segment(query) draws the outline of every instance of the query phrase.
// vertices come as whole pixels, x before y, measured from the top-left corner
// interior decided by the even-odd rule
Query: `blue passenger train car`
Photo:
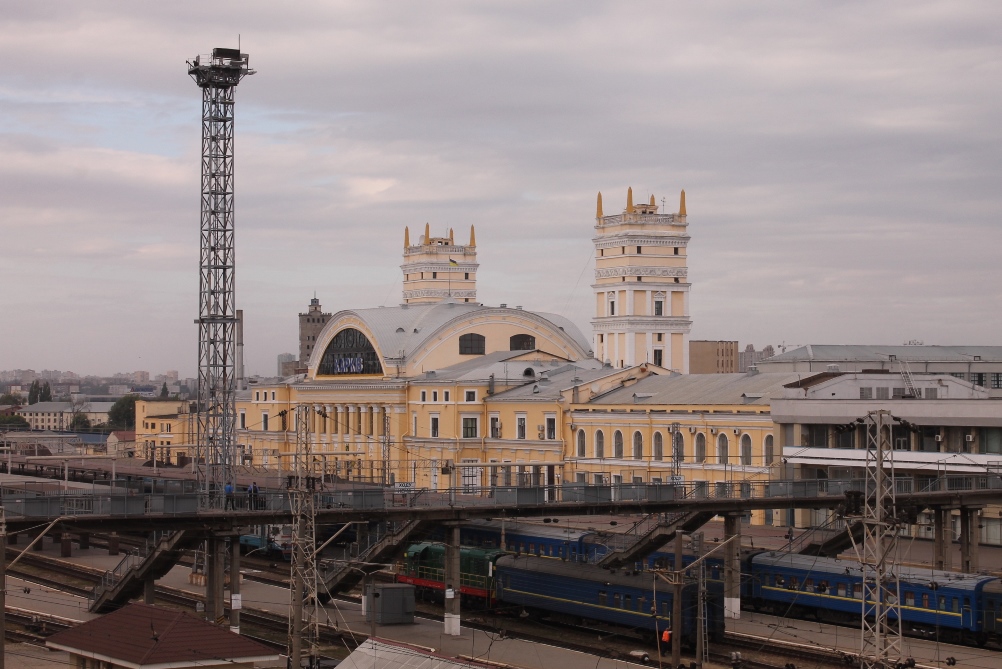
[[[748,555],[746,559],[744,591],[757,609],[766,609],[781,615],[802,616],[808,615],[837,622],[850,622],[858,619],[862,612],[863,581],[859,563],[850,561],[768,551]],[[898,570],[901,613],[904,631],[930,636],[936,635],[960,642],[973,641],[982,644],[987,643],[985,587],[990,586],[989,592],[999,592],[994,611],[1002,611],[1002,590],[997,590],[998,579],[990,576],[905,567]]]
[[[672,593],[664,583],[656,583],[656,576],[648,572],[608,571],[595,566],[529,556],[506,555],[497,559],[495,579],[497,601],[565,615],[584,622],[595,621],[623,626],[653,635],[658,634],[671,626]],[[685,645],[694,645],[697,631],[696,585],[687,585],[683,591],[682,639]],[[707,628],[711,639],[723,637],[722,588],[717,584],[709,584],[707,602]]]

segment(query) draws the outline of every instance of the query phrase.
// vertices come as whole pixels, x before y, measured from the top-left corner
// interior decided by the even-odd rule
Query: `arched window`
[[[459,355],[484,355],[486,347],[484,336],[476,333],[469,333],[459,336]]]
[[[674,445],[673,456],[677,461],[681,463],[685,461],[684,444],[684,440],[681,432],[676,432],[674,438]]]
[[[706,443],[705,436],[702,432],[696,435],[695,446],[695,461],[698,463],[704,463],[706,459]]]
[[[604,452],[604,434],[602,430],[597,430],[595,436],[595,457],[600,459],[605,457]]]
[[[661,432],[655,432],[653,438],[653,459],[657,461],[663,461],[663,437]]]
[[[728,464],[728,440],[726,434],[722,433],[718,435],[717,444],[717,458],[719,464]]]
[[[774,461],[774,452],[773,435],[766,435],[764,442],[764,455],[765,465],[768,466],[772,465]]]
[[[510,337],[510,351],[525,350],[535,350],[535,339],[532,335],[524,334],[518,334]]]
[[[353,328],[346,328],[334,335],[324,352],[317,370],[317,375],[348,375],[353,374],[382,375],[383,371],[379,357],[372,344],[362,332]]]
[[[744,466],[751,466],[752,462],[752,441],[750,435],[744,434],[741,439],[741,464]]]
[[[638,460],[642,460],[644,456],[643,453],[643,437],[640,431],[635,431],[633,437],[633,459]]]
[[[586,456],[586,438],[584,429],[579,429],[577,433],[577,456],[582,458]]]
[[[624,457],[624,448],[623,437],[622,432],[617,430],[614,434],[614,453],[613,457],[621,459]]]

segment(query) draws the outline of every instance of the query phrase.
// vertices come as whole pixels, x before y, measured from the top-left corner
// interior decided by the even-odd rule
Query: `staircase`
[[[617,568],[625,564],[629,564],[641,559],[665,545],[679,532],[693,532],[710,520],[716,513],[703,511],[683,511],[670,514],[651,514],[636,523],[628,531],[610,538],[605,544],[611,550],[598,561],[598,565],[607,568]]]
[[[114,569],[106,571],[100,583],[96,585],[90,597],[89,611],[93,613],[104,613],[119,607],[142,593],[144,584],[149,579],[155,580],[164,576],[178,561],[189,544],[197,541],[191,531],[181,530],[180,531],[155,533],[136,554],[128,553]]]
[[[835,557],[853,545],[854,538],[857,542],[862,541],[863,531],[863,526],[861,522],[855,521],[848,526],[843,518],[835,517],[818,527],[805,532],[791,542],[788,552],[812,556]]]
[[[412,535],[425,529],[436,521],[415,519],[401,523],[390,522],[379,525],[375,532],[370,532],[367,543],[363,546],[359,544],[358,555],[347,561],[323,561],[320,573],[322,583],[318,590],[322,594],[320,598],[325,599],[336,592],[349,590],[359,583],[364,576],[380,570],[383,564],[392,563],[399,551]]]

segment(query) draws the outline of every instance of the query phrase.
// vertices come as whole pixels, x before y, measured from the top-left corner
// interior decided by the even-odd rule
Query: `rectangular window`
[[[465,402],[476,402],[476,390],[465,390]]]
[[[986,387],[987,383],[987,374],[982,372],[975,372],[970,374],[970,381],[975,385],[983,387]]]
[[[490,416],[490,437],[496,439],[501,438],[501,425],[500,421],[499,416]]]
[[[443,401],[445,402],[449,402],[450,400],[450,392],[449,390],[445,390],[444,392],[443,390]]]
[[[856,599],[862,599],[862,583],[853,583],[853,592],[852,596]]]
[[[526,439],[526,423],[527,419],[525,415],[520,415],[516,417],[516,438],[522,440]]]
[[[240,429],[246,429],[246,413],[244,412],[240,412]]]
[[[439,437],[439,415],[432,415],[430,418],[430,437],[435,438]]]
[[[912,607],[915,605],[915,592],[904,592],[904,605]]]
[[[642,254],[642,248],[641,246],[637,246],[636,249],[636,253],[639,254],[637,255]]]
[[[271,400],[274,401],[276,400],[276,393],[275,391],[271,391]]]
[[[926,609],[930,609],[930,598],[928,593],[923,593],[921,597],[921,607]]]
[[[1002,373],[991,373],[991,389],[1002,389]]]
[[[432,401],[434,402],[438,402],[438,391],[432,391]]]
[[[598,604],[601,606],[606,606],[608,602],[608,596],[607,591],[601,590],[603,591],[598,591]]]
[[[924,395],[925,399],[938,399],[938,388],[925,388]]]
[[[837,584],[837,595],[840,597],[846,597],[846,584],[841,582]]]
[[[661,300],[654,300],[654,316],[664,316],[664,302]]]
[[[262,431],[269,431],[269,415],[265,412],[262,416]]]
[[[618,593],[613,593],[613,602],[612,604],[614,608],[622,608],[621,595]]]
[[[623,597],[623,608],[628,610],[632,610],[632,596],[629,594],[625,594]]]
[[[653,363],[658,366],[663,366],[663,349],[655,349],[653,353],[654,355]]]
[[[260,399],[260,391],[255,391],[255,401],[259,401]]]
[[[679,255],[679,248],[677,247],[673,247],[673,254],[675,255]]]
[[[478,419],[475,417],[463,417],[462,422],[463,438],[478,438]]]
[[[881,400],[886,400],[890,398],[889,393],[889,389],[886,387],[876,387],[876,399]]]
[[[432,277],[433,279],[437,279],[437,272],[432,272]]]
[[[425,390],[422,390],[420,394],[420,401],[425,403],[427,395]]]
[[[545,418],[546,424],[546,439],[551,440],[556,440],[556,417],[549,416]]]
[[[873,387],[860,387],[859,392],[859,398],[863,400],[869,400],[873,399]]]

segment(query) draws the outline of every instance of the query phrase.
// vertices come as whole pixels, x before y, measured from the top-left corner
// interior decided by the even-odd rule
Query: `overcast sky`
[[[327,311],[400,303],[403,227],[464,236],[477,224],[479,301],[564,313],[590,334],[593,230],[596,192],[602,190],[607,214],[623,209],[627,186],[676,212],[680,188],[687,192],[693,339],[735,339],[744,344],[857,343],[1000,344],[1002,260],[1000,157],[1002,2],[514,2],[61,2],[1,0],[0,30],[0,368],[49,368],[101,374],[135,370],[196,372],[200,91],[186,74],[185,59],[241,43],[257,72],[236,89],[237,303],[244,310],[247,372],[273,375],[278,352],[297,352],[297,318],[315,292]]]

